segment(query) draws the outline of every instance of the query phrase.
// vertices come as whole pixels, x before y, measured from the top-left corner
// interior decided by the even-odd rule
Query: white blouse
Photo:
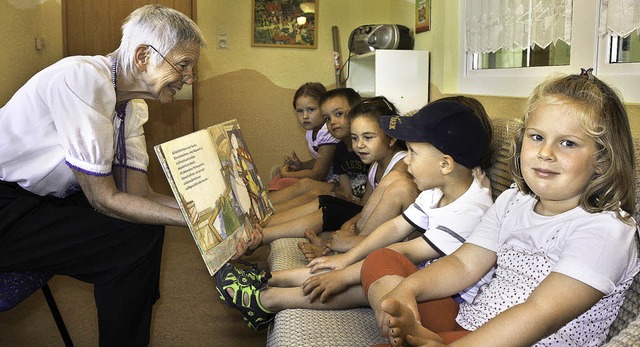
[[[25,189],[41,196],[48,195],[62,197],[80,189],[70,167],[91,175],[102,176],[110,175],[114,162],[115,142],[120,122],[114,112],[116,97],[112,81],[112,60],[104,56],[73,56],[65,58],[34,75],[0,110],[0,179],[9,182],[16,182]],[[141,100],[133,100],[127,104],[125,120],[125,140],[128,167],[145,171],[149,162],[142,125],[148,120],[147,104]]]
[[[537,200],[534,196],[524,194],[515,189],[508,189],[499,196],[467,241],[495,252],[498,256],[495,276],[489,285],[484,287],[472,303],[462,304],[456,321],[465,329],[474,330],[501,312],[524,301],[551,272],[560,273],[586,284],[603,293],[604,297],[587,311],[550,336],[537,343],[536,346],[600,346],[605,340],[608,328],[616,316],[623,299],[625,290],[629,287],[640,266],[635,238],[636,228],[617,219],[613,212],[588,213],[581,206],[555,216],[542,216],[533,211]]]

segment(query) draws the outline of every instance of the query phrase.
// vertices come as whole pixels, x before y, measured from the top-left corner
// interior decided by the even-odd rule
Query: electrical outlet
[[[219,35],[218,38],[218,48],[223,49],[229,48],[228,47],[228,39],[226,35],[224,36]]]

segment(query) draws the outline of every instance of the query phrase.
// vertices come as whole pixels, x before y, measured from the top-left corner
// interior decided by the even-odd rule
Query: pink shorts
[[[282,178],[279,173],[272,179],[268,182],[268,190],[271,191],[276,191],[287,187],[294,184],[295,183],[300,179],[296,178]]]

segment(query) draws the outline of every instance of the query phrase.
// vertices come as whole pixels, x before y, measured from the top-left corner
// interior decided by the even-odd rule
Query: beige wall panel
[[[196,122],[199,129],[233,118],[238,119],[243,135],[256,162],[261,177],[266,184],[272,166],[282,163],[283,156],[295,150],[302,160],[310,158],[309,152],[306,146],[304,129],[300,126],[293,110],[292,101],[296,89],[283,88],[276,85],[263,75],[253,70],[243,69],[221,75],[201,81],[195,93],[196,106],[198,110]]]

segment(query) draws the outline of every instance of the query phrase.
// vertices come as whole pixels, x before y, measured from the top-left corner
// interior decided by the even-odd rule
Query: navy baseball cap
[[[460,103],[452,101],[434,101],[425,106],[412,116],[382,116],[380,122],[382,128],[386,134],[396,139],[411,142],[427,142],[445,154],[449,155],[458,163],[470,169],[478,166],[489,146],[489,137],[486,130],[479,118],[472,109]]]

